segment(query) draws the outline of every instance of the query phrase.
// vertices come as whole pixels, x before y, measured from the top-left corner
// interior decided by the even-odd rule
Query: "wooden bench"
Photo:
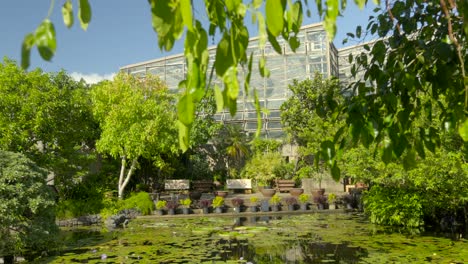
[[[226,186],[228,190],[238,191],[242,191],[246,193],[251,193],[252,187],[252,183],[251,179],[229,179],[227,180],[226,181]]]
[[[172,192],[179,192],[190,189],[190,184],[189,180],[180,179],[176,179],[174,180],[165,180],[165,184],[164,187],[165,191]]]
[[[214,187],[213,181],[209,180],[198,180],[192,182],[192,189],[204,193],[210,193],[213,191]]]
[[[288,192],[291,190],[289,189],[295,188],[295,181],[293,180],[277,180],[279,179],[275,180],[276,186],[277,191],[282,192]]]

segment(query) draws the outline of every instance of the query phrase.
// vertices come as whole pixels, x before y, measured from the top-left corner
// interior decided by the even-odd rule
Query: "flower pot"
[[[162,209],[158,209],[155,211],[155,215],[160,215],[158,216],[164,215],[164,211]]]
[[[239,206],[235,206],[237,207],[233,207],[233,211],[237,213],[240,213],[241,211],[241,207]]]
[[[288,206],[288,211],[294,211],[295,209],[295,205],[293,204],[289,205]]]
[[[300,204],[300,207],[301,211],[306,211],[307,209],[307,205],[305,202],[304,204]]]
[[[271,210],[274,212],[278,212],[279,210],[279,205],[271,205]]]
[[[257,206],[250,206],[250,211],[252,212],[256,212],[257,210]]]
[[[336,205],[333,203],[331,204],[329,204],[329,210],[335,210],[336,209]]]
[[[204,214],[209,214],[209,208],[207,207],[206,207],[202,208],[203,215]]]
[[[323,196],[325,192],[325,189],[323,188],[319,188],[321,189],[314,189],[311,191],[313,199],[315,197]]]
[[[182,210],[183,214],[190,214],[190,208],[182,208]]]
[[[264,197],[273,197],[273,196],[276,192],[276,190],[274,189],[270,189],[264,188],[261,190],[261,194],[262,193]]]
[[[168,215],[174,215],[175,213],[175,209],[171,208],[169,209],[168,210]]]
[[[324,204],[318,203],[320,204],[317,204],[318,211],[319,210],[324,210]]]
[[[199,200],[201,198],[202,194],[202,192],[198,191],[191,191],[189,194],[189,196],[192,201],[195,200]]]
[[[290,188],[290,193],[293,197],[297,197],[303,193],[304,191],[304,189],[302,188],[292,188],[291,190]]]
[[[347,203],[346,205],[346,209],[352,210],[353,208],[352,204],[351,203]]]
[[[221,207],[217,207],[213,210],[215,210],[215,213],[223,213],[223,208]]]
[[[216,196],[219,196],[224,198],[227,197],[228,193],[228,191],[217,191],[215,192]]]

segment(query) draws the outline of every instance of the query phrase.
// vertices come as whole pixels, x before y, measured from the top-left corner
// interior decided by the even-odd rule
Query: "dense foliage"
[[[9,151],[22,153],[42,167],[52,172],[56,178],[55,183],[59,189],[65,191],[67,187],[80,177],[89,173],[92,164],[96,157],[94,153],[94,141],[97,137],[99,132],[97,125],[92,117],[88,88],[84,82],[76,82],[64,72],[53,74],[44,73],[39,70],[27,72],[17,67],[13,61],[5,59],[0,65],[0,149]]]
[[[54,207],[56,197],[51,188],[46,185],[46,180],[47,172],[22,154],[3,151],[0,150],[0,256],[9,256],[22,254],[27,258],[40,254],[45,251],[54,246],[58,229],[55,223]]]

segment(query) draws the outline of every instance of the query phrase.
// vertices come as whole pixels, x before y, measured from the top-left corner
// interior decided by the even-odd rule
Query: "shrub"
[[[412,228],[423,226],[423,213],[420,195],[413,190],[402,188],[394,188],[390,187],[374,186],[369,192],[364,195],[364,201],[365,211],[370,217],[371,222],[377,224],[397,226],[402,226]]]
[[[150,215],[154,207],[154,204],[152,200],[150,195],[146,192],[140,192],[131,196],[130,198],[123,200],[123,202],[119,209],[119,210],[128,209],[137,209],[144,215]]]
[[[259,199],[259,198],[255,196],[251,196],[253,197],[250,197],[250,202],[255,205],[258,203]]]
[[[299,195],[299,202],[303,204],[308,202],[309,198],[309,195],[302,193],[304,194]]]

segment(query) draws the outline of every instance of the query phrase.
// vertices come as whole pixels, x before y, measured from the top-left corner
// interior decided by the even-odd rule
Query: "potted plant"
[[[302,193],[304,194],[299,195],[298,199],[299,201],[301,210],[303,211],[307,210],[307,204],[309,200],[309,195]]]
[[[156,203],[156,214],[159,215],[163,215],[164,213],[164,208],[166,208],[167,202],[168,201],[162,200],[158,200]]]
[[[166,203],[166,207],[168,210],[168,214],[170,215],[174,215],[175,213],[176,208],[177,210],[178,204],[178,203],[174,201],[169,201]]]
[[[304,190],[303,188],[291,188],[289,192],[290,192],[291,196],[296,197],[297,197],[302,194],[303,194]]]
[[[190,212],[190,205],[192,204],[192,200],[189,198],[185,198],[187,199],[183,199],[179,201],[180,204],[182,208],[183,214],[189,214]]]
[[[212,203],[211,200],[205,199],[206,200],[201,200],[200,203],[200,207],[201,207],[204,214],[208,214],[209,212],[209,207],[210,207]]]
[[[224,202],[224,198],[220,196],[216,196],[213,200],[212,202],[212,206],[215,210],[216,213],[222,213],[223,211]]]
[[[336,208],[336,194],[332,193],[331,193],[329,194],[328,195],[328,199],[329,209],[331,210],[335,210]]]
[[[290,211],[294,211],[294,208],[295,206],[298,202],[296,198],[294,197],[287,197],[285,200],[285,202],[288,206],[288,210]]]
[[[269,201],[271,208],[272,211],[279,211],[279,208],[281,199],[279,195],[277,194],[276,194],[272,196]]]
[[[235,212],[240,213],[241,211],[241,206],[243,205],[244,201],[242,198],[233,198],[231,201],[232,204]]]
[[[250,210],[251,212],[255,212],[257,211],[258,201],[259,203],[259,198],[255,196],[251,196],[253,197],[250,197],[250,202],[251,202],[250,206]]]
[[[313,199],[315,204],[317,204],[317,208],[320,210],[323,210],[325,207],[326,201],[327,203],[327,198],[323,195],[319,195],[321,196],[314,196]]]

